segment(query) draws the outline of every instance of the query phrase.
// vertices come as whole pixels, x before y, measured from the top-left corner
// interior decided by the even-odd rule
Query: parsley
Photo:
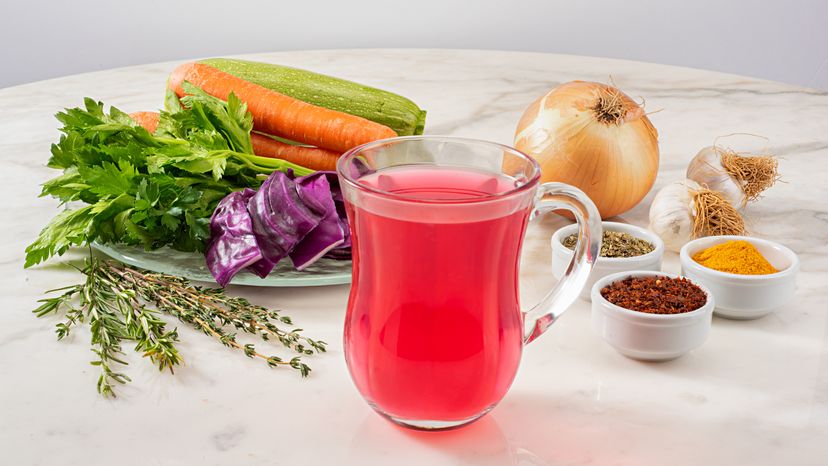
[[[170,110],[161,112],[158,129],[153,135],[136,123],[125,113],[112,106],[106,113],[103,103],[86,98],[83,108],[66,109],[55,116],[62,124],[60,141],[52,145],[48,167],[62,170],[62,174],[43,184],[41,196],[53,196],[65,204],[86,204],[76,208],[65,210],[53,218],[26,251],[26,268],[65,252],[69,247],[87,244],[93,241],[141,245],[152,250],[166,245],[182,251],[203,251],[209,235],[209,220],[218,202],[230,192],[248,187],[256,188],[272,171],[292,169],[297,175],[309,174],[310,170],[281,160],[260,157],[253,154],[250,136],[253,124],[245,104],[231,94],[226,103],[187,83],[183,83],[188,95],[180,103],[173,93],[168,94],[167,105]]]

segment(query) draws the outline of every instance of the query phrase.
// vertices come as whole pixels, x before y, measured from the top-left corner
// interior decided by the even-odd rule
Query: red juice
[[[469,169],[428,166],[404,166],[379,171],[359,179],[360,184],[395,194],[359,193],[347,205],[354,243],[354,274],[345,327],[346,360],[359,392],[378,410],[398,420],[461,420],[475,417],[495,405],[503,397],[515,376],[522,350],[523,331],[518,299],[518,264],[521,245],[530,210],[531,196],[515,195],[495,196],[515,188],[515,180],[501,175]]]

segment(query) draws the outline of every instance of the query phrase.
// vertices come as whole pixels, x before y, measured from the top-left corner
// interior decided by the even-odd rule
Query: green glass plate
[[[203,254],[177,251],[166,247],[149,252],[141,247],[93,243],[93,248],[113,258],[130,265],[152,271],[178,276],[195,281],[216,283],[206,266]],[[351,282],[351,261],[322,258],[302,271],[295,270],[289,260],[282,260],[265,279],[246,271],[239,272],[230,283],[236,285],[271,287],[301,287],[346,284]]]

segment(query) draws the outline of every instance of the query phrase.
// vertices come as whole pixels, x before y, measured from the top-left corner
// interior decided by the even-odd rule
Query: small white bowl
[[[664,249],[664,244],[660,237],[646,229],[633,225],[615,222],[602,222],[603,230],[623,232],[650,242],[655,248],[652,252],[644,255],[626,258],[619,258],[599,257],[593,267],[590,276],[580,294],[581,298],[589,301],[592,287],[596,281],[608,275],[623,271],[644,270],[661,271]],[[573,224],[558,229],[553,235],[551,240],[552,250],[552,271],[555,277],[559,279],[563,276],[575,252],[564,246],[562,240],[569,236],[578,232],[578,224]]]
[[[712,291],[716,301],[716,315],[732,319],[754,319],[763,317],[789,302],[795,293],[796,287],[796,278],[799,268],[799,260],[795,253],[788,248],[772,241],[744,236],[716,236],[696,239],[685,244],[680,251],[680,259],[682,274],[695,282],[703,284]],[[732,240],[745,240],[753,244],[766,259],[781,272],[764,275],[741,275],[717,271],[701,265],[692,259],[695,254],[705,249]]]
[[[592,296],[591,319],[593,330],[622,355],[635,359],[649,361],[662,361],[677,358],[702,345],[709,335],[714,307],[714,298],[710,291],[697,282],[692,281],[707,294],[707,302],[700,308],[690,312],[678,314],[654,314],[630,310],[611,303],[601,295],[601,289],[614,282],[630,277],[663,276],[674,278],[678,275],[651,271],[635,271],[633,272],[622,272],[607,276],[595,283],[591,290]]]

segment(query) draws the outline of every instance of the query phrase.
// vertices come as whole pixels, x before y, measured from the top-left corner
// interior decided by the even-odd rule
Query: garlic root
[[[693,237],[729,235],[742,235],[746,233],[744,220],[737,210],[719,193],[706,188],[700,188],[694,192],[693,198],[695,215],[693,222]]]
[[[778,170],[778,162],[775,156],[742,156],[737,154],[731,150],[724,150],[721,154],[721,162],[723,167],[740,185],[746,197],[748,202],[753,201],[759,198],[761,193],[773,185],[779,179]]]
[[[746,233],[745,223],[743,218],[725,196],[688,179],[683,181],[670,184],[664,187],[656,194],[649,212],[650,229],[661,237],[667,249],[677,252],[686,243],[692,239],[705,236],[720,235],[741,235]]]

